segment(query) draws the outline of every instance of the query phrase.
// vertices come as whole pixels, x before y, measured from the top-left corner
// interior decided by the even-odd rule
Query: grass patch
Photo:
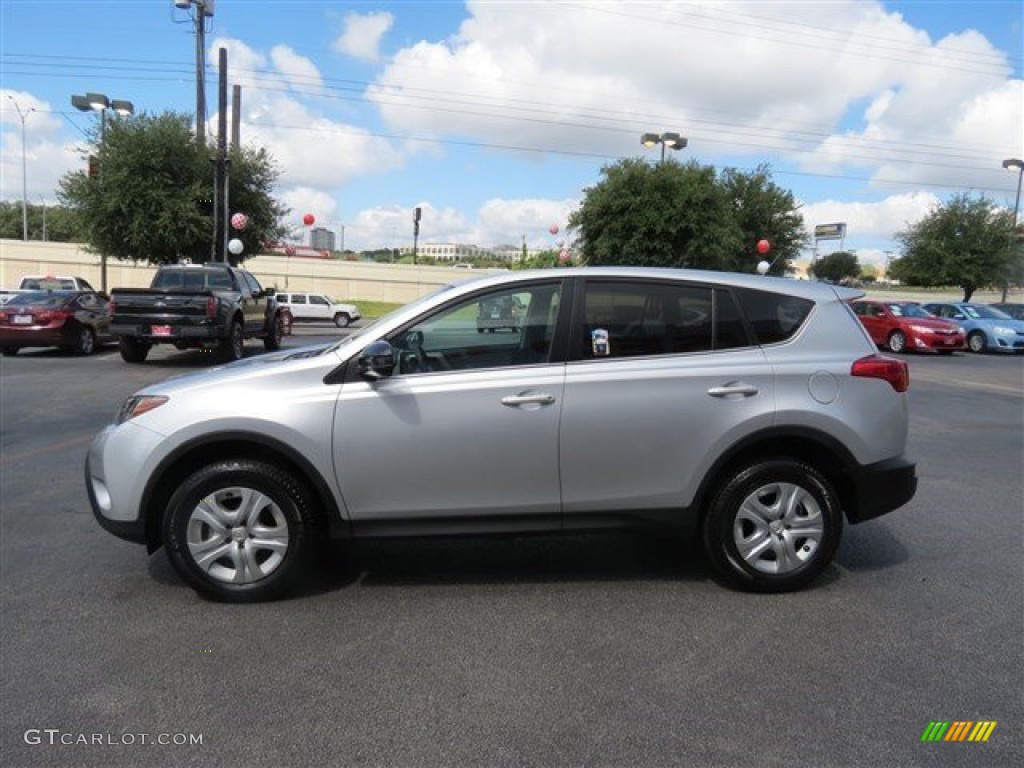
[[[366,301],[355,299],[349,301],[358,307],[364,320],[374,320],[403,305],[402,303],[377,301]]]

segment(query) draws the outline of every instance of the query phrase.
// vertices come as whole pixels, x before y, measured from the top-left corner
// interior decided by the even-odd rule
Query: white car
[[[361,318],[361,314],[355,305],[337,302],[330,297],[322,294],[297,292],[283,292],[276,295],[278,304],[288,308],[294,321],[331,320],[339,327],[346,327]]]
[[[94,288],[83,278],[75,276],[53,275],[28,275],[21,278],[19,285],[19,291],[51,290],[68,291],[85,291],[94,292]]]

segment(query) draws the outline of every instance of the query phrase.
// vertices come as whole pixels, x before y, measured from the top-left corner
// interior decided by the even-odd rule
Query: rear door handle
[[[756,395],[760,392],[756,386],[739,383],[730,383],[723,386],[710,388],[707,393],[712,397],[723,398],[732,396],[737,397],[748,397]]]
[[[500,400],[502,404],[510,407],[515,407],[523,405],[549,405],[555,402],[555,396],[544,393],[533,394],[513,395],[504,397]]]

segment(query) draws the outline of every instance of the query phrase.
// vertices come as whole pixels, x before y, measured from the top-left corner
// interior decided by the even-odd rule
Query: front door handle
[[[758,388],[752,385],[744,384],[737,382],[733,382],[723,386],[710,388],[707,393],[712,397],[723,398],[732,396],[739,397],[749,397],[759,394]]]
[[[506,406],[515,407],[523,405],[549,405],[555,402],[555,396],[544,393],[537,393],[535,394],[527,394],[506,396],[501,399],[501,403]]]

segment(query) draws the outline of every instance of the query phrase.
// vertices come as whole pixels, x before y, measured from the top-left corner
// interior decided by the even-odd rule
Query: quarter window
[[[754,331],[757,343],[761,345],[785,341],[795,335],[810,313],[814,303],[806,299],[758,290],[742,289],[737,292],[741,307]]]

